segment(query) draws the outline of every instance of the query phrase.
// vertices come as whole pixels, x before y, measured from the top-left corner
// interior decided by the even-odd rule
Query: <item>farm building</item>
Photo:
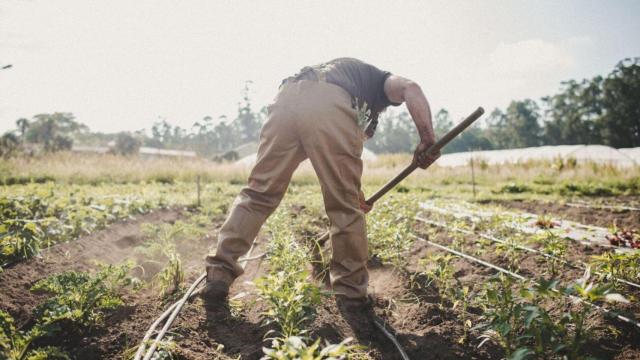
[[[545,146],[514,149],[462,152],[443,155],[437,162],[438,165],[450,167],[467,165],[472,158],[479,161],[484,161],[492,165],[507,163],[514,163],[531,161],[535,160],[574,159],[580,162],[592,162],[615,165],[621,167],[628,167],[640,165],[640,148],[622,149],[616,149],[608,146],[600,145],[560,145],[558,146]]]

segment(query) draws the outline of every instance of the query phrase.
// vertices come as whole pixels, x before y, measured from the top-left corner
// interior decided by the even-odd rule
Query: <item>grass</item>
[[[0,160],[0,182],[7,185],[34,182],[49,182],[82,184],[157,182],[167,184],[182,182],[194,182],[198,177],[203,182],[220,181],[240,185],[245,184],[250,170],[249,166],[227,163],[217,163],[203,159],[183,159],[128,157],[112,155],[57,153],[36,157],[21,157]],[[557,167],[554,161],[530,161],[525,163],[494,166],[485,164],[478,167],[475,172],[477,199],[504,198],[550,197],[640,195],[640,167],[621,169],[611,165],[590,163],[579,163],[574,166]],[[402,184],[412,187],[420,187],[426,192],[443,195],[453,195],[472,198],[472,184],[470,167],[447,168],[434,165],[427,171],[418,170]],[[366,186],[378,187],[394,176],[410,163],[412,157],[408,154],[380,155],[376,161],[365,161],[363,180]],[[317,185],[318,181],[310,164],[305,161],[294,175],[292,182],[299,185]]]

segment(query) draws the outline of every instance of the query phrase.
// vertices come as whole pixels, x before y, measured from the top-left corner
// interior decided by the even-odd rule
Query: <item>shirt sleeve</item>
[[[384,84],[387,78],[393,74],[389,72],[384,70],[381,83],[382,84],[381,95],[380,100],[381,98],[381,102],[384,106],[385,107],[390,105],[393,106],[398,106],[402,104],[400,103],[396,103],[389,100],[384,90]]]

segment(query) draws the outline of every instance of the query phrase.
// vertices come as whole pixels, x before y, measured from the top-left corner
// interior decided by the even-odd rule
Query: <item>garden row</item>
[[[588,241],[603,229],[577,225],[578,229],[565,229],[563,222],[543,217],[532,219],[513,214],[463,203],[438,206],[432,203],[424,207],[430,210],[427,215],[417,217],[420,231],[430,234],[428,244],[437,250],[424,263],[423,275],[439,288],[442,299],[459,307],[460,316],[470,329],[483,331],[481,338],[499,343],[510,358],[582,358],[595,355],[611,358],[629,353],[637,357],[638,351],[635,347],[640,332],[634,319],[640,310],[634,302],[639,294],[637,283],[640,276],[640,255],[635,251],[627,249],[613,249],[604,235],[599,242]],[[478,284],[478,279],[465,283],[464,271],[459,272],[459,261],[472,262],[474,267],[500,274]],[[587,236],[576,238],[576,233],[589,229]],[[467,308],[475,309],[475,314],[463,315]]]

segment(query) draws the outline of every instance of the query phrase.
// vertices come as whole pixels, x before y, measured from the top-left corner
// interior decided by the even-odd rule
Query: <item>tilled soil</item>
[[[13,315],[19,327],[30,321],[33,310],[47,295],[33,293],[29,290],[36,282],[53,274],[71,270],[80,271],[88,271],[96,268],[96,261],[109,264],[114,264],[132,258],[132,248],[142,243],[143,239],[139,226],[144,223],[158,223],[165,222],[172,223],[181,218],[183,211],[179,209],[155,210],[147,214],[138,216],[132,219],[113,224],[107,228],[82,237],[75,241],[55,245],[45,250],[37,257],[16,264],[3,270],[0,274],[0,309],[7,311]]]
[[[407,268],[399,269],[376,262],[370,263],[370,291],[374,296],[374,312],[384,320],[412,359],[495,359],[503,356],[502,350],[491,340],[478,349],[480,333],[471,329],[466,337],[460,311],[452,309],[452,304],[440,299],[436,288],[418,275],[422,270],[417,262],[438,251],[416,240],[414,248],[407,256]],[[28,326],[35,306],[44,300],[44,295],[33,294],[28,290],[35,282],[51,274],[68,270],[88,271],[95,268],[94,260],[115,264],[129,258],[143,262],[132,249],[143,242],[141,223],[172,223],[186,216],[185,209],[157,210],[129,221],[114,224],[108,228],[70,243],[57,245],[44,253],[41,257],[20,263],[0,273],[0,308],[10,312],[21,327]],[[268,272],[268,262],[261,259],[249,262],[245,274],[233,284],[230,297],[239,296],[237,313],[205,314],[200,298],[195,300],[184,308],[171,330],[170,336],[177,346],[173,353],[184,359],[216,359],[223,355],[245,359],[259,359],[262,355],[262,347],[269,345],[267,333],[270,329],[262,324],[261,314],[265,309],[263,304],[257,300],[250,281]],[[60,340],[60,344],[76,359],[122,359],[127,350],[134,352],[146,330],[171,302],[162,302],[156,290],[145,289],[125,296],[125,306],[107,315],[104,323],[80,337]],[[314,320],[308,327],[311,335],[336,344],[349,337],[366,346],[374,359],[401,359],[393,344],[370,322],[341,313],[332,297],[326,297],[318,308]],[[213,244],[223,219],[212,220],[208,236],[179,245],[179,249],[187,274],[187,283],[191,282],[203,271],[202,258]],[[462,284],[480,284],[493,274],[492,270],[461,260],[455,260],[455,276]],[[640,344],[632,329],[625,334],[629,339],[620,338],[606,346],[614,348],[604,352],[605,358],[628,359],[639,358],[636,343]],[[529,276],[536,275],[541,264],[531,257],[524,257],[520,267]],[[480,309],[469,308],[467,317],[475,327],[479,320]],[[259,236],[254,255],[264,252],[268,239]],[[487,259],[505,266],[504,259],[492,253]],[[437,240],[447,242],[447,237],[442,233]],[[579,272],[567,272],[567,277],[574,277]],[[153,269],[148,268],[145,277],[150,277]],[[603,348],[597,344],[591,344],[596,348]],[[588,249],[579,249],[578,254]]]
[[[112,225],[105,229],[71,242],[54,246],[38,257],[15,265],[0,273],[0,284],[4,291],[0,293],[1,309],[8,311],[16,320],[18,326],[26,329],[31,325],[33,309],[44,300],[46,295],[32,293],[29,289],[35,282],[52,274],[69,270],[90,271],[96,268],[96,262],[117,263],[130,259],[145,263],[133,249],[144,241],[141,224],[173,223],[186,217],[185,209],[160,210]],[[406,300],[416,296],[408,286],[407,274],[391,267],[371,263],[371,292],[375,294],[374,311],[387,323],[412,359],[421,359],[428,353],[435,359],[475,358],[480,359],[493,358],[490,346],[478,352],[470,344],[462,345],[457,340],[463,334],[460,322],[453,313],[440,309],[434,299],[433,290],[425,290],[432,295],[423,296],[420,304]],[[261,259],[248,263],[245,274],[233,284],[230,297],[244,294],[236,304],[241,304],[238,314],[206,314],[199,298],[185,307],[170,331],[170,337],[178,347],[172,351],[182,359],[206,359],[219,358],[221,354],[244,359],[259,359],[262,355],[262,347],[270,345],[266,335],[270,329],[262,324],[261,314],[265,309],[257,299],[250,281],[267,272],[267,262]],[[126,305],[106,315],[104,323],[79,336],[51,339],[39,345],[59,345],[75,359],[112,359],[125,358],[125,353],[132,354],[149,326],[171,302],[162,302],[156,290],[144,289],[126,294],[124,300]],[[370,355],[376,359],[400,359],[398,352],[392,343],[368,320],[354,319],[348,314],[341,313],[332,297],[328,296],[318,308],[315,319],[308,327],[311,336],[337,343],[349,337],[368,347]],[[202,258],[213,243],[223,219],[215,219],[212,223],[209,235],[178,247],[187,273],[187,282],[191,282],[203,271]],[[254,254],[262,253],[268,240],[259,236]],[[409,262],[416,261],[423,255],[417,249]],[[153,269],[147,268],[145,277],[150,277]],[[493,354],[501,352],[493,348]]]
[[[640,330],[631,325],[615,319],[605,319],[600,312],[595,311],[593,316],[587,321],[596,328],[596,335],[592,341],[586,345],[590,349],[590,353],[598,358],[609,359],[640,359]],[[536,280],[550,277],[549,263],[540,255],[526,252],[519,252],[517,256],[517,269],[510,269],[508,260],[503,253],[496,251],[495,244],[489,246],[482,251],[476,242],[477,236],[462,236],[465,253],[503,268],[511,270],[527,278]],[[462,284],[481,286],[484,279],[498,272],[476,263],[459,258],[454,261],[455,277]],[[576,264],[581,260],[587,262],[590,255],[602,253],[605,249],[571,243],[572,252],[568,250],[566,260],[571,263]],[[637,318],[640,314],[640,306],[634,301],[640,297],[640,291],[635,288],[626,286],[621,293],[633,301],[630,305],[616,304],[615,309],[624,311],[625,314],[634,314]],[[584,273],[584,269],[574,269],[560,266],[558,272],[553,278],[560,280],[564,286],[581,277]],[[446,229],[438,229],[432,241],[445,246],[452,246],[452,233],[448,233]],[[425,224],[416,224],[416,231],[426,237],[429,226]],[[434,247],[426,250],[425,256],[434,253],[446,253]],[[563,307],[557,304],[549,304],[552,312],[560,312]],[[618,337],[611,333],[607,328],[618,329]],[[567,301],[565,306],[572,306]]]

